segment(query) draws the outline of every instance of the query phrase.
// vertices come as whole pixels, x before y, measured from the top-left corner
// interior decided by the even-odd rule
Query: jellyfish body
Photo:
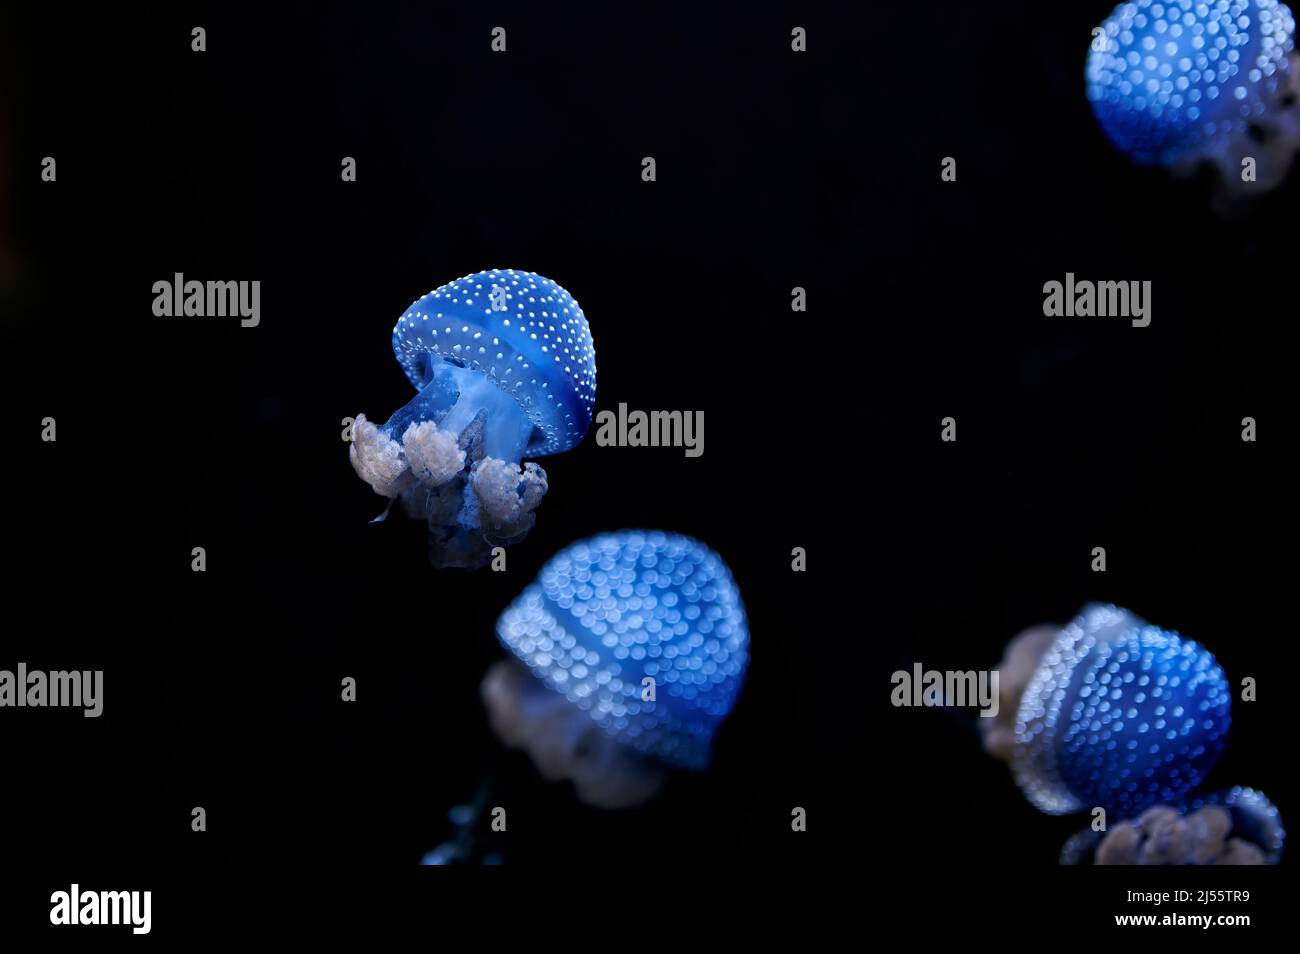
[[[1133,0],[1119,5],[1095,33],[1086,68],[1086,93],[1098,122],[1112,144],[1140,164],[1176,167],[1208,161],[1217,165],[1226,183],[1241,183],[1243,157],[1257,159],[1259,182],[1283,176],[1300,137],[1300,119],[1294,107],[1294,21],[1290,8],[1276,0]]]
[[[1176,803],[1197,787],[1223,750],[1230,721],[1230,694],[1224,674],[1210,653],[1197,643],[1148,624],[1127,611],[1112,606],[1090,605],[1055,637],[1023,693],[1017,712],[1012,770],[1024,794],[1039,810],[1057,815],[1101,806],[1116,819],[1131,818],[1156,803]]]
[[[535,463],[520,464],[524,456],[537,457],[560,453],[580,443],[590,424],[595,393],[595,354],[586,317],[570,294],[554,282],[531,272],[499,268],[462,277],[416,300],[397,322],[392,337],[394,353],[418,394],[380,426],[358,414],[350,456],[357,473],[381,496],[401,500],[408,513],[428,521],[434,565],[475,567],[487,562],[493,547],[520,541],[533,526],[535,509],[548,488],[546,473]]]
[[[498,620],[498,639],[541,681],[621,747],[670,766],[701,769],[709,762],[714,733],[735,704],[747,667],[749,634],[743,605],[729,570],[715,553],[689,537],[654,531],[625,531],[578,542],[557,554]]]
[[[1260,791],[1246,786],[1236,786],[1230,789],[1194,798],[1188,805],[1188,810],[1195,811],[1207,806],[1220,806],[1230,814],[1233,833],[1252,844],[1258,846],[1267,864],[1276,864],[1280,862],[1285,840],[1285,833],[1279,809]]]
[[[1088,827],[1074,834],[1063,847],[1059,862],[1064,865],[1267,865],[1280,863],[1285,835],[1277,808],[1258,790],[1236,786],[1230,790],[1199,797],[1181,805],[1153,805],[1138,816],[1109,826],[1105,833]]]

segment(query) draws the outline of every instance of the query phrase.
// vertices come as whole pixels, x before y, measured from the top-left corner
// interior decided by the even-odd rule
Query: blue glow
[[[1103,130],[1116,147],[1143,165],[1172,165],[1186,159],[1207,158],[1229,138],[1245,133],[1249,125],[1269,113],[1289,68],[1287,53],[1294,48],[1295,23],[1290,8],[1276,0],[1137,0],[1117,6],[1093,40],[1086,68],[1087,97]]]
[[[1145,623],[1128,611],[1111,606],[1091,605],[1059,634],[1026,688],[1017,714],[1014,774],[1025,795],[1042,811],[1058,814],[1100,807],[1116,818],[1128,818],[1157,803],[1174,803],[1197,788],[1224,749],[1230,721],[1230,693],[1224,674],[1210,653],[1199,644]]]
[[[713,551],[687,537],[655,531],[624,531],[577,542],[550,559],[537,578],[500,617],[497,629],[500,640],[540,679],[594,719],[609,735],[638,751],[686,768],[702,768],[707,764],[716,728],[731,710],[742,685],[748,659],[749,634],[743,605],[728,568]],[[646,677],[655,679],[655,701],[643,700]]]

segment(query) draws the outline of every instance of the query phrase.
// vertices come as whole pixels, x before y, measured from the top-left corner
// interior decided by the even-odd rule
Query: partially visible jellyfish
[[[477,835],[489,807],[488,802],[494,791],[493,783],[489,778],[480,785],[477,793],[471,802],[454,806],[447,814],[447,820],[451,827],[451,831],[447,839],[423,855],[419,863],[423,866],[446,866],[471,864],[498,865],[503,863],[503,858],[498,851],[487,849]]]
[[[1150,807],[1135,819],[1122,821],[1101,832],[1085,829],[1069,839],[1061,852],[1061,863],[1071,865],[1250,865],[1278,864],[1285,836],[1278,811],[1261,792],[1239,786],[1226,792],[1212,794],[1178,807],[1163,804]]]
[[[1230,693],[1226,678],[1212,655],[1200,644],[1148,624],[1127,610],[1093,603],[1047,643],[1019,699],[1010,759],[1015,779],[1028,800],[1045,813],[1064,814],[1101,807],[1113,821],[1133,817],[1154,805],[1176,803],[1196,789],[1223,751],[1230,722]],[[1045,639],[1022,642],[1042,647]]]
[[[1195,793],[1225,747],[1230,720],[1230,694],[1226,678],[1211,654],[1198,643],[1150,625],[1125,609],[1091,603],[1065,628],[1042,624],[1023,631],[1008,643],[999,666],[999,711],[993,719],[980,720],[982,742],[987,753],[1009,763],[1026,799],[1050,815],[1104,808],[1106,829],[1085,828],[1066,840],[1059,862],[1070,865],[1277,864],[1285,836],[1278,810],[1259,791],[1241,787],[1204,796]]]
[[[744,607],[728,568],[714,552],[691,538],[657,531],[624,531],[577,542],[556,555],[499,619],[496,633],[515,658],[495,665],[483,680],[482,693],[493,729],[506,745],[525,749],[545,779],[571,781],[580,800],[596,807],[615,809],[638,805],[652,798],[673,768],[701,770],[709,764],[714,733],[736,703],[747,668],[749,636]]]
[[[1228,790],[1194,798],[1189,804],[1189,808],[1194,811],[1205,806],[1220,806],[1229,813],[1232,824],[1231,830],[1236,836],[1260,848],[1266,864],[1277,864],[1281,858],[1286,834],[1282,824],[1280,812],[1262,792],[1249,787],[1236,786]]]
[[[570,294],[554,282],[531,272],[497,268],[460,278],[416,300],[393,327],[392,342],[397,359],[419,393],[379,427],[362,415],[357,415],[349,457],[359,476],[390,503],[400,498],[406,513],[429,524],[431,560],[435,566],[479,567],[490,560],[492,548],[521,541],[533,527],[537,507],[548,488],[547,474],[539,465],[521,459],[562,453],[581,442],[591,421],[596,385],[595,354],[587,319]]]
[[[1016,719],[1021,699],[1047,650],[1055,640],[1061,628],[1050,624],[1042,624],[1022,631],[1006,647],[997,669],[999,674],[998,689],[999,695],[997,712],[993,717],[978,719],[983,746],[988,753],[1005,762],[1011,762],[1015,755]]]
[[[1189,171],[1206,162],[1214,166],[1229,193],[1248,188],[1242,174],[1244,158],[1255,160],[1255,178],[1248,189],[1262,191],[1277,185],[1285,176],[1300,142],[1300,66],[1294,54],[1295,23],[1290,8],[1276,0],[1133,0],[1120,4],[1095,33],[1086,68],[1086,91],[1095,116],[1113,145],[1139,163]]]

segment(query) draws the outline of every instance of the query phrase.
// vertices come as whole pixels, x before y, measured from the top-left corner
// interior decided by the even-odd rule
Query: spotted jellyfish
[[[556,554],[499,619],[496,635],[513,657],[492,667],[481,684],[493,731],[510,747],[525,749],[544,779],[570,781],[579,800],[604,809],[628,808],[651,799],[673,768],[701,770],[709,765],[715,733],[735,704],[747,669],[749,636],[744,607],[731,573],[718,555],[692,538],[658,531],[622,531],[581,541]]]
[[[1278,0],[1134,0],[1120,4],[1094,33],[1086,68],[1086,94],[1098,123],[1114,146],[1140,164],[1164,166],[1185,174],[1206,162],[1214,166],[1229,195],[1269,189],[1282,181],[1300,144],[1300,64],[1294,51],[1295,22],[1290,9]]]
[[[1154,805],[1135,818],[1110,825],[1104,833],[1088,827],[1065,842],[1059,862],[1069,865],[1267,865],[1280,863],[1285,836],[1279,811],[1262,792],[1246,787],[1235,787],[1229,790],[1195,798],[1183,805]]]
[[[1212,655],[1200,644],[1147,623],[1128,611],[1109,605],[1091,604],[1071,623],[1057,631],[1035,626],[1011,643],[1004,665],[1011,677],[1000,689],[1015,715],[1011,738],[997,727],[984,730],[987,750],[1010,761],[1015,779],[1030,802],[1048,814],[1062,814],[1103,808],[1110,820],[1131,819],[1156,804],[1175,804],[1197,789],[1224,749],[1230,722],[1230,693],[1226,678]]]
[[[349,458],[358,475],[391,504],[399,498],[406,513],[429,524],[431,559],[435,566],[479,567],[490,560],[493,548],[522,541],[535,523],[535,510],[549,487],[546,473],[538,464],[521,459],[563,453],[580,443],[590,425],[596,388],[595,352],[586,316],[571,295],[556,283],[532,272],[497,268],[465,276],[432,291],[412,303],[393,328],[392,343],[396,358],[418,393],[380,426],[359,414],[354,424]]]

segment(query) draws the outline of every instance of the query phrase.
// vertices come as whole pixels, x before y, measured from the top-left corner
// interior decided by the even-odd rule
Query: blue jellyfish
[[[1261,791],[1246,786],[1235,786],[1230,789],[1195,798],[1188,804],[1188,810],[1195,811],[1207,806],[1220,806],[1229,813],[1233,832],[1249,843],[1258,846],[1266,864],[1278,864],[1281,858],[1286,834],[1282,823],[1280,811]]]
[[[554,556],[498,620],[497,637],[516,659],[485,680],[484,693],[495,730],[510,745],[526,748],[545,777],[573,780],[582,800],[607,808],[639,803],[654,792],[668,767],[702,770],[709,762],[715,733],[736,702],[747,668],[749,635],[743,603],[728,568],[714,551],[688,537],[657,531],[624,531],[577,542]]]
[[[1300,140],[1300,118],[1295,107],[1299,70],[1293,59],[1295,23],[1290,8],[1276,0],[1133,0],[1119,5],[1095,33],[1086,68],[1086,92],[1096,118],[1112,144],[1141,164],[1180,167],[1211,161],[1220,171],[1224,183],[1242,183],[1242,158],[1256,159],[1258,181],[1281,179]]]
[[[1153,805],[1138,816],[1109,826],[1105,833],[1086,828],[1073,835],[1062,848],[1060,863],[1066,865],[1268,865],[1280,863],[1285,835],[1277,808],[1258,790],[1236,786],[1230,790],[1199,797],[1183,805]]]
[[[521,465],[521,459],[562,453],[581,442],[591,422],[596,386],[595,353],[586,316],[571,295],[553,281],[531,272],[497,268],[460,278],[417,299],[397,322],[391,338],[395,355],[418,394],[380,427],[358,414],[349,455],[357,474],[390,503],[400,497],[408,514],[429,522],[431,559],[436,566],[478,567],[487,562],[493,548],[521,541],[535,524],[534,512],[548,488],[546,472],[534,462]]]
[[[1223,751],[1230,722],[1230,693],[1224,674],[1212,655],[1197,643],[1148,624],[1127,610],[1093,603],[1058,634],[1041,659],[1018,703],[1012,764],[1015,779],[1028,799],[1043,812],[1062,814],[1101,806],[1114,818],[1129,818],[1158,803],[1176,803],[1197,787]]]

